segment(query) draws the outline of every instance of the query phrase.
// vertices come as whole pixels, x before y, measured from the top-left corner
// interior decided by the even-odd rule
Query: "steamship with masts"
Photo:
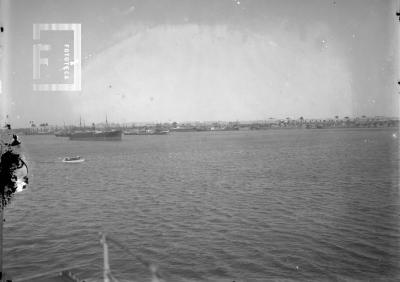
[[[72,132],[68,135],[70,140],[89,141],[121,141],[122,139],[122,131],[120,130],[110,129],[108,124],[107,117],[106,115],[106,128],[103,130],[96,130],[94,122],[92,125],[92,129],[90,130],[86,130],[80,131],[82,130],[74,131]]]

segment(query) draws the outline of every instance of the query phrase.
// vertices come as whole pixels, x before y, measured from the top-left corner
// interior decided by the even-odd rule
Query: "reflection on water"
[[[5,267],[15,278],[81,263],[90,265],[74,269],[84,278],[101,279],[102,253],[98,232],[106,231],[129,247],[131,251],[154,262],[169,281],[231,280],[242,281],[279,279],[311,280],[360,279],[395,279],[400,277],[399,256],[399,214],[398,141],[392,129],[365,129],[361,130],[289,130],[177,133],[166,136],[125,136],[122,142],[82,142],[47,136],[27,136],[23,138],[31,170],[29,191],[17,195],[6,212],[5,237]],[[111,248],[111,268],[120,279],[148,279],[150,274],[139,262],[115,248]],[[62,163],[62,158],[71,155],[83,156],[86,162],[75,164]]]

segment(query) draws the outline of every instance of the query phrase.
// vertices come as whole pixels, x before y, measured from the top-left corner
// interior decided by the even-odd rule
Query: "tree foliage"
[[[8,150],[1,155],[0,164],[0,184],[1,202],[1,206],[4,208],[10,201],[17,188],[17,177],[15,174],[15,170],[22,168],[25,164],[18,153],[14,152],[10,150]],[[25,182],[27,182],[27,178],[26,176]]]

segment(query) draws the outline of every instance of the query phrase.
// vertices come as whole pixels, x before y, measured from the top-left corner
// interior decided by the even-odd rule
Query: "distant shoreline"
[[[176,132],[190,132],[213,131],[260,130],[291,129],[334,129],[357,128],[399,128],[399,119],[395,118],[379,117],[369,118],[371,117],[353,118],[346,117],[342,119],[337,118],[333,119],[292,119],[288,118],[284,119],[270,119],[262,121],[238,122],[240,121],[230,122],[193,122],[177,123],[179,122],[165,123],[133,124],[120,124],[116,123],[106,124],[92,124],[92,126],[81,125],[77,126],[72,125],[68,126],[52,126],[45,123],[38,126],[32,123],[31,127],[23,128],[16,128],[15,131],[26,135],[48,135],[64,133],[70,133],[76,131],[105,130],[121,130],[128,134],[134,131],[150,130]]]

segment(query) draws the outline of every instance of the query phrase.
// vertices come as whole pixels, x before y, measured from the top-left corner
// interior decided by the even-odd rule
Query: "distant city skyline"
[[[215,1],[176,0],[84,1],[15,0],[8,3],[9,51],[1,101],[7,113],[0,113],[1,122],[7,119],[18,127],[28,125],[29,121],[74,124],[82,117],[88,124],[103,122],[106,116],[115,123],[140,122],[162,122],[208,120],[264,120],[270,117],[317,118],[323,119],[336,116],[399,116],[398,74],[398,32],[399,22],[395,15],[397,1],[316,1],[312,0],[296,1],[227,0]],[[32,90],[32,26],[36,23],[80,23],[82,27],[82,92],[40,92]]]
[[[305,122],[311,122],[334,121],[342,122],[348,120],[352,121],[359,120],[369,120],[371,121],[376,120],[399,121],[400,117],[380,116],[367,116],[363,115],[358,117],[346,116],[337,116],[322,118],[305,118],[302,116],[296,118],[294,117],[268,117],[264,119],[252,120],[176,120],[171,122],[155,121],[129,121],[124,123],[111,121],[88,122],[83,119],[81,119],[76,122],[69,124],[65,123],[61,124],[53,123],[50,121],[38,123],[30,120],[28,125],[23,125],[17,128],[42,127],[49,127],[53,128],[56,127],[60,128],[65,127],[83,127],[88,128],[94,126],[108,126],[142,126],[146,125],[169,124],[185,125],[193,124],[191,125],[202,124],[231,124],[264,123],[270,123],[282,121],[298,121],[302,120]]]

